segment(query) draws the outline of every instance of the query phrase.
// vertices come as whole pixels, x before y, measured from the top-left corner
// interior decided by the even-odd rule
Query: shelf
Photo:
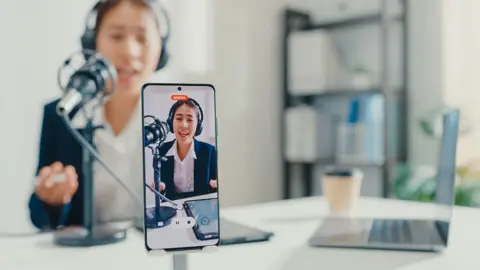
[[[324,166],[336,166],[343,167],[341,166],[352,167],[380,167],[384,165],[383,161],[378,163],[374,162],[356,162],[348,163],[340,162],[342,163],[337,162],[334,158],[324,158],[310,163],[312,164]],[[288,163],[293,164],[300,164],[309,163],[307,162],[303,162],[287,161]]]
[[[373,14],[362,15],[357,17],[352,17],[345,19],[336,21],[317,23],[312,23],[303,30],[308,30],[323,29],[327,30],[352,26],[356,26],[364,24],[382,23],[382,14],[377,13]],[[397,15],[393,17],[392,16],[392,20],[398,21],[402,21],[404,17],[403,15]]]
[[[323,98],[327,98],[350,97],[367,95],[374,94],[384,94],[386,93],[379,88],[373,88],[369,89],[346,89],[328,90],[316,93],[308,94],[288,94],[289,101],[288,106],[294,105],[298,103],[303,104],[313,104],[316,99]],[[399,89],[395,89],[394,93],[400,93],[400,87]]]
[[[359,97],[378,94],[383,95],[385,99],[384,109],[385,121],[382,131],[383,154],[388,157],[381,162],[370,161],[362,162],[337,162],[335,157],[324,158],[309,162],[289,161],[283,155],[283,187],[285,200],[292,197],[291,185],[293,168],[300,169],[303,189],[303,196],[313,196],[313,186],[314,172],[317,166],[354,167],[373,169],[381,174],[382,192],[381,196],[388,197],[391,190],[391,178],[394,173],[394,165],[400,162],[405,162],[407,155],[408,132],[407,117],[408,93],[407,89],[408,81],[408,59],[407,55],[408,35],[407,19],[408,9],[407,1],[401,1],[403,5],[403,14],[389,14],[386,5],[381,5],[380,9],[366,14],[357,14],[347,18],[345,13],[338,13],[336,18],[317,18],[307,11],[287,8],[284,12],[282,46],[282,87],[283,101],[282,112],[294,106],[302,104],[319,107],[335,116],[335,118],[343,119],[348,112],[345,108],[351,97]],[[378,51],[381,62],[380,70],[386,70],[390,68],[390,54],[388,49],[390,29],[396,23],[402,24],[403,42],[402,41],[403,66],[402,79],[399,86],[393,86],[390,78],[386,73],[382,73],[376,85],[362,89],[356,89],[352,86],[344,85],[343,89],[339,84],[331,89],[309,89],[303,94],[290,91],[289,68],[289,45],[288,38],[291,33],[299,31],[313,31],[318,29],[330,31],[341,30],[350,30],[357,27],[372,26],[381,27],[380,36],[381,47]],[[283,118],[281,124],[281,148],[286,149],[286,125]],[[394,150],[396,158],[388,158],[392,143],[395,143]]]
[[[332,96],[345,96],[358,95],[373,94],[377,94],[384,93],[378,88],[374,88],[370,89],[358,89],[360,90],[352,89],[346,89],[330,90],[322,91],[317,93],[307,94],[301,94],[295,95],[289,94],[293,98],[299,97],[300,98],[314,98]]]

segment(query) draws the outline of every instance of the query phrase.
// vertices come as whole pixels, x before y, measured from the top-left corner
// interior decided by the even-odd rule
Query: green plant
[[[435,200],[436,182],[434,168],[428,168],[432,173],[428,175],[417,172],[427,167],[418,167],[407,164],[402,164],[397,167],[394,187],[395,195],[400,199],[424,202],[430,202]],[[457,178],[455,186],[455,205],[476,207],[480,206],[480,181],[463,179],[461,175],[465,169],[460,167],[457,171]]]
[[[397,166],[394,182],[394,192],[397,197],[401,199],[428,202],[435,200],[436,182],[436,172],[434,167],[422,166],[414,166],[410,164],[401,164]],[[455,205],[478,207],[480,206],[480,173],[475,174],[475,161],[466,165],[458,167],[456,171],[455,194]],[[445,107],[439,109],[430,111],[418,120],[419,127],[424,135],[434,140],[438,140],[442,132],[442,114],[450,108]],[[464,134],[471,130],[464,122],[459,133]]]

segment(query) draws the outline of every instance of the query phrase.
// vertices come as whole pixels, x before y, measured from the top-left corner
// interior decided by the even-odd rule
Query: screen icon
[[[188,100],[188,96],[187,95],[183,95],[175,94],[171,96],[171,99],[174,100]]]
[[[189,217],[185,219],[185,223],[187,228],[193,228],[191,227],[195,226],[196,222],[194,218],[193,217]]]
[[[181,227],[182,223],[180,219],[176,218],[173,218],[171,221],[171,225],[175,227]]]

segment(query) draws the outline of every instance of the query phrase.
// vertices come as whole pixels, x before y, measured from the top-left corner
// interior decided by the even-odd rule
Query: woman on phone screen
[[[217,191],[217,156],[215,146],[198,140],[194,138],[202,133],[204,116],[203,111],[199,103],[191,97],[186,100],[180,100],[175,102],[170,109],[167,121],[171,132],[175,134],[175,139],[162,145],[159,150],[159,154],[167,159],[162,163],[160,191],[165,191],[165,196],[172,200],[183,198],[189,198],[203,195]],[[153,181],[151,187],[155,188]]]

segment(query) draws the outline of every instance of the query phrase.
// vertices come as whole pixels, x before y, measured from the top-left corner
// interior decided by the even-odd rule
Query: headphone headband
[[[199,114],[200,116],[198,121],[204,122],[203,121],[204,118],[203,111],[200,105],[196,100],[192,98],[188,98],[188,100],[194,104],[197,108],[199,110]]]
[[[188,101],[194,104],[194,105],[197,109],[199,113],[195,135],[196,136],[200,135],[203,130],[203,125],[204,117],[203,110],[200,105],[196,100],[192,98],[188,98],[187,102]],[[175,132],[173,130],[173,120],[175,111],[178,109],[180,103],[184,103],[186,101],[184,100],[177,100],[172,106],[169,112],[167,123],[169,126],[171,132]]]
[[[169,56],[167,49],[167,44],[170,34],[170,20],[167,13],[166,9],[162,6],[159,0],[143,0],[149,6],[155,17],[160,33],[159,33],[162,40],[162,50],[158,64],[156,70],[159,70],[166,66]],[[103,4],[111,0],[99,0],[93,7],[87,15],[85,26],[84,33],[81,38],[82,49],[87,50],[95,50],[96,31],[97,25],[96,26],[98,14]]]
[[[158,24],[160,31],[160,36],[164,39],[168,39],[170,32],[170,20],[164,7],[160,3],[159,1],[151,0],[145,0],[144,2],[149,6],[151,10],[154,14]],[[102,5],[106,3],[106,2],[110,0],[99,0],[93,7],[87,15],[86,23],[86,27],[85,31],[96,31],[96,24],[98,13]]]

